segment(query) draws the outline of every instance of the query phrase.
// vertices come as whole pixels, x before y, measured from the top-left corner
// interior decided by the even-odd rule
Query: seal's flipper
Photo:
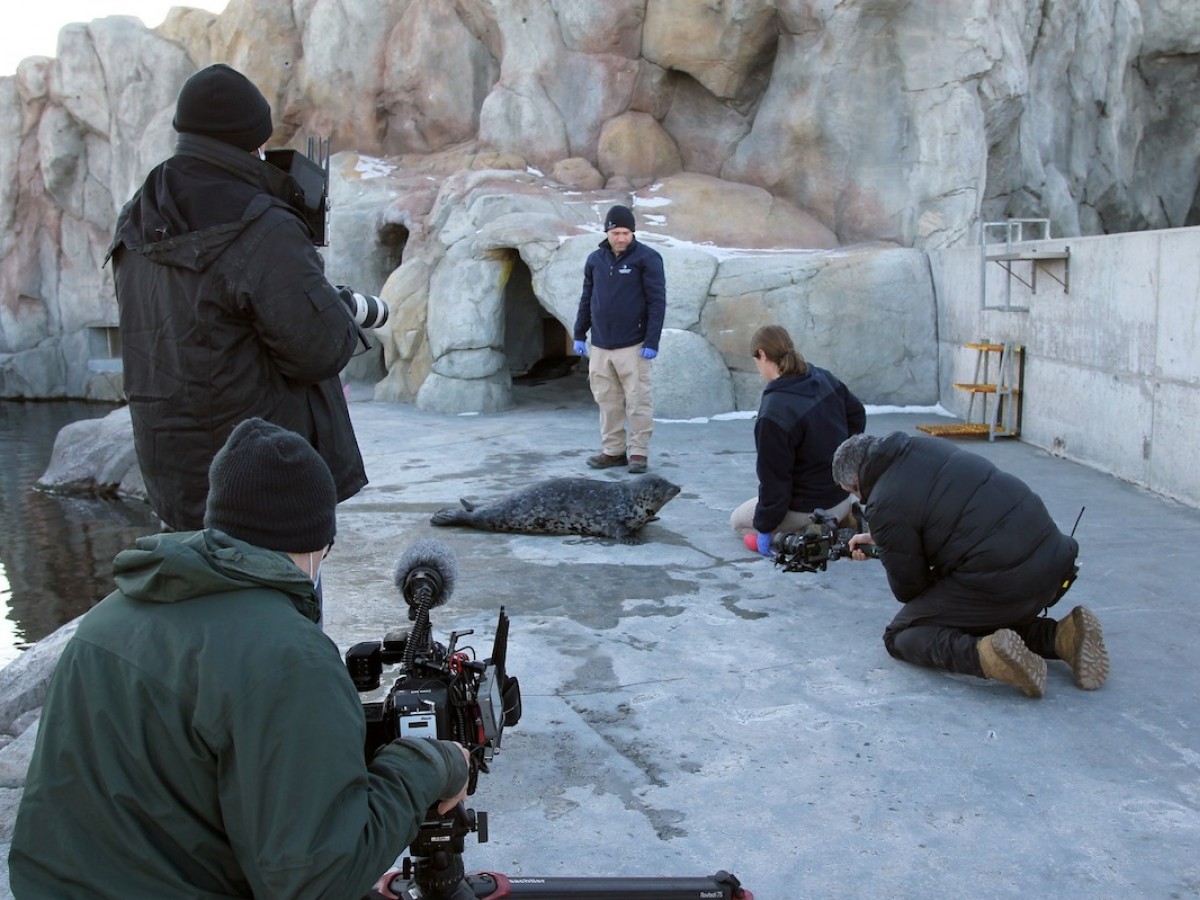
[[[454,508],[448,508],[437,511],[430,519],[430,524],[437,526],[470,525],[471,524],[466,511]]]

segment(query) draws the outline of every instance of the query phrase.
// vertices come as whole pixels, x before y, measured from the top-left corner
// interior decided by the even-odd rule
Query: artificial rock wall
[[[339,279],[384,294],[397,308],[373,358],[356,362],[351,374],[378,382],[376,396],[446,410],[499,409],[509,402],[507,382],[538,350],[552,350],[574,316],[576,264],[610,202],[633,203],[647,238],[670,256],[672,314],[657,382],[687,387],[657,398],[665,416],[704,412],[729,400],[743,408],[757,397],[744,357],[747,335],[766,320],[784,321],[813,360],[837,370],[868,402],[922,404],[938,399],[934,290],[925,253],[972,243],[980,222],[1015,216],[1047,216],[1057,236],[1180,227],[1196,221],[1200,161],[1200,6],[1185,0],[967,0],[957,4],[748,0],[711,5],[679,0],[545,0],[411,0],[382,4],[361,0],[233,0],[221,16],[179,8],[153,32],[133,18],[112,17],[63,29],[56,59],[28,59],[0,90],[0,397],[120,397],[110,276],[101,266],[116,213],[146,170],[171,152],[173,99],[187,74],[213,61],[226,61],[250,74],[272,101],[277,124],[274,143],[303,149],[306,136],[331,136],[337,155],[330,269]],[[542,322],[542,346],[513,334]]]

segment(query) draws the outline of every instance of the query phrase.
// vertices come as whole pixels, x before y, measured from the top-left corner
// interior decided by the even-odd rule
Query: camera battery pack
[[[450,706],[447,684],[439,680],[423,679],[419,680],[407,680],[397,684],[386,700],[397,731],[395,738],[429,738],[453,739],[446,713]]]

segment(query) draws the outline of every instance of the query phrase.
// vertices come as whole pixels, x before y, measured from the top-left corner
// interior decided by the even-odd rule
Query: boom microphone
[[[457,561],[451,548],[442,541],[423,539],[412,544],[395,566],[394,584],[404,597],[410,608],[410,617],[418,607],[424,605],[427,611],[447,601],[452,593],[457,575]]]
[[[452,592],[457,573],[457,563],[452,551],[445,543],[435,540],[423,539],[414,543],[397,563],[393,580],[408,604],[408,617],[414,624],[406,639],[401,665],[407,670],[413,665],[418,655],[430,649],[432,643],[429,611],[445,602]]]

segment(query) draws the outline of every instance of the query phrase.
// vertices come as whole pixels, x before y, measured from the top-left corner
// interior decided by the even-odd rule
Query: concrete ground
[[[756,490],[750,419],[656,423],[650,467],[683,487],[634,547],[592,538],[510,535],[429,526],[429,514],[466,496],[482,500],[552,476],[629,477],[623,470],[590,471],[584,458],[598,450],[597,415],[581,375],[518,391],[518,408],[501,414],[446,417],[396,405],[354,402],[352,412],[372,484],[340,508],[337,545],[325,568],[328,630],[343,649],[405,623],[404,605],[391,581],[394,564],[414,539],[439,538],[457,555],[459,574],[453,598],[432,616],[436,636],[472,626],[486,656],[500,605],[513,617],[508,669],[521,680],[525,712],[469,804],[490,815],[490,842],[467,844],[466,867],[518,876],[704,876],[725,868],[759,898],[1043,895],[1063,898],[1200,896],[1200,732],[1196,718],[1200,671],[1194,662],[1200,612],[1195,600],[1200,512],[1017,442],[959,441],[1030,483],[1067,532],[1080,514],[1081,576],[1055,614],[1085,602],[1100,616],[1112,662],[1112,677],[1097,693],[1076,690],[1063,663],[1051,663],[1046,697],[1034,701],[998,683],[912,667],[889,658],[880,638],[897,607],[877,563],[834,562],[824,574],[788,574],[746,551],[727,525],[730,510]],[[924,412],[870,414],[868,432],[882,434],[941,419]]]
[[[623,470],[590,471],[584,460],[598,449],[597,415],[582,375],[517,390],[518,408],[501,414],[448,417],[360,397],[350,406],[372,484],[340,508],[337,544],[324,569],[327,630],[343,650],[407,623],[404,604],[392,581],[395,563],[417,538],[441,539],[459,561],[455,594],[432,615],[435,637],[474,627],[473,644],[487,656],[500,605],[512,616],[508,671],[520,679],[525,710],[469,804],[489,814],[490,841],[467,840],[465,867],[517,876],[705,876],[728,869],[760,900],[808,897],[1005,897],[1104,898],[1200,896],[1200,756],[1197,580],[1200,512],[1014,441],[960,441],[1033,485],[1065,531],[1080,513],[1081,576],[1055,614],[1086,602],[1104,624],[1113,673],[1099,692],[1078,691],[1063,663],[1051,663],[1046,697],[1032,701],[1006,685],[909,666],[887,656],[880,635],[897,608],[877,562],[835,561],[824,574],[788,574],[746,550],[727,525],[729,512],[755,491],[752,422],[747,418],[656,424],[650,467],[683,487],[634,547],[594,538],[510,535],[429,526],[429,515],[463,496],[484,499],[552,476],[629,477]],[[868,431],[879,434],[944,420],[926,413],[868,413]]]

